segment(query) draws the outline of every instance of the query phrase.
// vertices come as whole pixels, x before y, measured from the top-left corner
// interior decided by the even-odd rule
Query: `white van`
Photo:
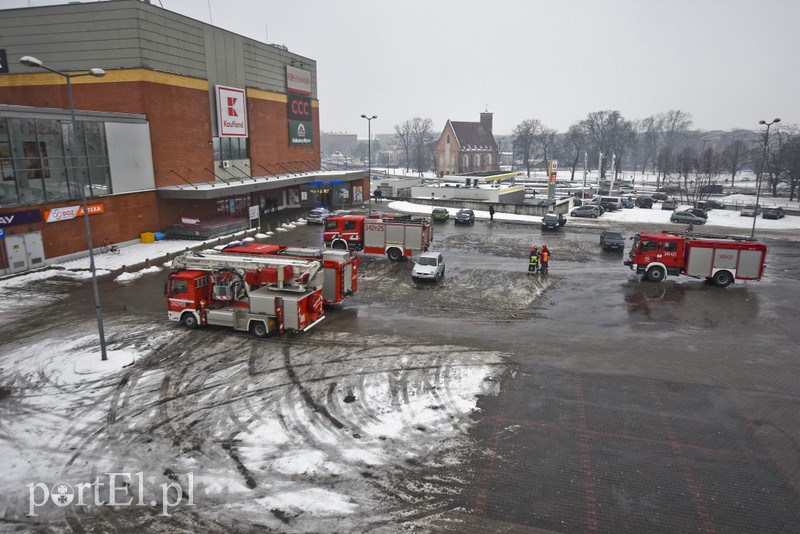
[[[598,204],[603,207],[607,211],[611,211],[615,210],[622,209],[623,205],[623,201],[622,197],[612,196],[596,195],[588,203],[594,204]]]

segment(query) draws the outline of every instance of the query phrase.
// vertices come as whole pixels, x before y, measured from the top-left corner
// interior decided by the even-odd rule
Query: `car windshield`
[[[436,258],[432,257],[424,257],[424,256],[419,258],[417,263],[420,265],[427,266],[436,266],[437,262]]]
[[[604,236],[608,239],[622,239],[622,235],[620,233],[612,232],[607,232]]]

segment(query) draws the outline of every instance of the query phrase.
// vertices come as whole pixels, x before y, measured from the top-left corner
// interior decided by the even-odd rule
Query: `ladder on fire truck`
[[[210,271],[214,273],[226,271],[238,271],[243,274],[250,271],[270,272],[275,276],[266,280],[265,285],[272,289],[297,292],[305,292],[315,280],[317,272],[321,269],[321,262],[317,260],[292,259],[269,256],[261,256],[209,254],[204,254],[197,252],[188,252],[175,258],[172,263],[173,267],[177,269],[198,270]]]
[[[691,231],[687,231],[683,232],[667,230],[662,230],[662,233],[692,238],[709,239],[719,239],[737,241],[741,242],[748,241],[757,242],[757,239],[748,237],[739,236],[723,234],[713,234],[699,233]]]

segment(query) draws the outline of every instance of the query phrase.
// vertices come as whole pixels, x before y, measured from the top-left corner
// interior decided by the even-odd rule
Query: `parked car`
[[[543,216],[542,221],[542,229],[559,229],[566,224],[566,220],[562,214],[555,215],[557,214],[548,213]]]
[[[600,206],[592,204],[584,204],[584,205],[574,208],[570,213],[571,216],[576,217],[586,217],[595,218],[599,217],[602,213]]]
[[[649,209],[653,207],[654,202],[652,197],[641,196],[636,198],[635,202],[635,206],[641,208]]]
[[[756,217],[761,211],[761,207],[754,204],[748,204],[741,210],[740,215],[741,216]]]
[[[323,207],[313,208],[306,216],[307,223],[314,224],[324,224],[325,220],[329,217],[334,213]]]
[[[706,220],[700,217],[689,211],[675,211],[670,218],[670,222],[676,223],[689,224],[693,224],[700,225],[705,224]]]
[[[662,202],[662,210],[675,210],[678,206],[679,204],[677,200],[671,199],[667,199]]]
[[[621,233],[617,231],[605,230],[600,235],[600,244],[602,249],[607,250],[617,250],[621,251],[624,250],[625,240]]]
[[[433,222],[445,222],[449,220],[449,211],[445,208],[433,208],[431,218]]]
[[[420,254],[416,261],[411,273],[412,281],[429,280],[436,281],[445,275],[445,262],[441,253],[428,251]]]
[[[680,211],[687,211],[692,213],[697,216],[702,218],[707,221],[708,216],[706,211],[703,209],[695,207],[693,208],[689,207]]]
[[[454,224],[461,224],[474,225],[474,220],[475,218],[473,210],[469,209],[460,209],[457,213],[454,219]]]
[[[666,193],[660,192],[656,192],[658,193],[653,193],[651,196],[652,199],[656,201],[664,201],[669,199],[669,197]]]
[[[785,215],[783,208],[779,207],[768,207],[763,209],[762,216],[763,219],[779,219],[784,217]]]
[[[622,207],[626,209],[629,209],[634,208],[635,204],[634,200],[630,197],[629,197],[622,200]]]
[[[709,200],[697,201],[696,207],[709,211],[713,209],[725,209],[725,204],[720,201],[712,199],[707,199]]]

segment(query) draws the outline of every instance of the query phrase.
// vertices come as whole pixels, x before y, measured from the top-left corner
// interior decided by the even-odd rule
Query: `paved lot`
[[[800,415],[797,312],[800,245],[771,240],[768,276],[762,281],[719,289],[691,279],[672,279],[660,284],[640,282],[622,263],[620,254],[600,252],[595,228],[571,229],[543,236],[537,226],[478,222],[474,227],[437,226],[435,248],[446,253],[447,277],[439,284],[412,284],[409,263],[364,256],[359,294],[329,316],[310,336],[264,341],[218,328],[188,333],[164,320],[163,273],[149,274],[129,285],[102,281],[104,310],[114,342],[146,348],[149,355],[125,373],[82,390],[20,376],[0,364],[4,436],[50,459],[42,469],[78,476],[112,469],[173,474],[191,458],[196,469],[228,488],[193,509],[177,509],[169,520],[135,510],[98,507],[38,525],[62,531],[120,530],[164,531],[391,532],[401,531],[514,532],[788,532],[800,522]],[[91,295],[88,283],[51,281],[35,289],[68,294],[68,299],[2,323],[2,363],[27,346],[69,334],[75,324],[91,324]],[[309,523],[314,513],[275,505],[277,487],[351,492],[341,511]],[[497,381],[477,385],[479,412],[464,415],[454,386],[466,370],[479,364],[496,370]],[[549,277],[526,277],[527,247],[546,241],[554,253]],[[302,455],[327,457],[326,470],[308,472],[288,469],[282,443],[292,443]],[[392,410],[410,422],[406,435],[387,444],[373,425]],[[285,243],[319,245],[320,227],[300,227],[280,236]],[[5,497],[0,508],[8,528],[31,528],[14,514],[24,503]],[[54,426],[64,427],[58,444],[47,447],[27,438]],[[385,384],[386,399],[365,397],[370,385]],[[35,403],[35,399],[55,394],[56,403]],[[436,413],[423,425],[414,417]],[[277,434],[286,442],[268,441]]]

